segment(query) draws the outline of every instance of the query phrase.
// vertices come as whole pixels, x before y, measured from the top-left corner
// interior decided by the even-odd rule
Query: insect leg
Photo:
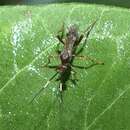
[[[90,33],[97,21],[96,19],[84,32],[85,35],[86,33],[86,37],[87,39]]]
[[[50,69],[55,69],[59,66],[57,65],[51,66],[47,65],[49,66],[44,66]]]
[[[75,85],[76,85],[76,81],[78,81],[76,74],[77,73],[74,69],[74,67],[71,72],[71,77],[70,81]],[[72,69],[72,66],[71,67]]]
[[[99,61],[91,57],[87,56],[79,56],[73,55],[73,56],[82,60],[89,60],[96,64],[104,65],[104,62]]]
[[[60,42],[60,43],[64,44],[63,38],[64,34],[64,24],[63,22],[61,29],[57,32],[60,33],[61,31],[61,35],[59,34],[56,36]]]
[[[58,42],[56,49],[56,51],[59,55],[61,52],[59,49],[59,44]]]
[[[57,35],[56,36],[59,41],[59,43],[57,45],[57,53],[60,54],[61,52],[59,49],[59,45],[61,42],[64,46],[64,38],[63,40],[64,32],[64,24],[63,22],[61,29],[59,30]],[[60,33],[62,34],[59,34]]]
[[[94,63],[88,66],[84,66],[74,65],[75,64],[71,65],[76,68],[83,69],[88,69],[92,67],[98,65],[102,65],[100,64]]]
[[[97,21],[96,19],[83,33],[83,35],[82,33],[77,43],[77,45],[80,43],[84,36],[85,36],[85,40],[83,44],[83,45],[80,50],[76,53],[77,55],[82,52],[86,44],[87,40],[88,37],[90,33]]]
[[[41,67],[48,67],[49,69],[49,66],[48,66],[50,62],[51,58],[57,58],[59,56],[57,55],[53,55],[55,56],[50,55],[48,58],[48,60],[46,64]],[[57,66],[54,66],[55,69]],[[51,67],[50,66],[50,68],[51,68]]]
[[[61,44],[62,42],[64,45],[64,42],[60,35],[55,36],[57,37]]]
[[[84,36],[85,35],[81,34],[77,42],[77,45],[81,42]]]
[[[55,78],[58,73],[57,71],[47,82],[44,86],[41,87],[37,93],[35,93],[35,94],[29,103],[32,103],[37,96],[48,86],[52,79],[53,80]]]

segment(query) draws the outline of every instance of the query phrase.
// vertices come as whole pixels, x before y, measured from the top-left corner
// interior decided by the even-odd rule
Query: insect
[[[74,74],[77,72],[73,69],[75,68],[84,69],[86,69],[95,65],[102,65],[105,63],[95,60],[92,58],[85,56],[79,56],[79,55],[83,50],[85,46],[86,41],[90,33],[96,22],[95,20],[85,31],[84,33],[79,36],[79,33],[75,25],[71,25],[68,29],[68,31],[64,36],[65,31],[64,28],[64,24],[62,27],[60,31],[58,32],[62,33],[56,36],[58,38],[59,42],[58,47],[60,43],[61,44],[63,45],[63,49],[61,52],[58,48],[57,53],[57,55],[55,56],[51,56],[51,54],[48,58],[48,61],[46,65],[43,67],[47,67],[51,69],[55,69],[56,71],[56,73],[49,79],[48,83],[52,80],[58,75],[59,75],[57,79],[55,80],[60,81],[59,86],[60,101],[62,102],[63,101],[62,96],[63,93],[66,89],[67,88],[66,83],[69,79],[74,83],[75,83],[75,79],[72,79],[71,76],[72,72]],[[73,63],[75,57],[86,60],[90,60],[94,63],[88,67],[81,66],[75,65]],[[51,58],[54,57],[59,58],[61,63],[59,65],[51,66],[48,64],[51,62]],[[77,51],[77,49],[79,45],[84,37],[86,38],[86,39],[81,48]],[[35,95],[32,100],[33,101],[40,93],[44,88],[41,88]]]

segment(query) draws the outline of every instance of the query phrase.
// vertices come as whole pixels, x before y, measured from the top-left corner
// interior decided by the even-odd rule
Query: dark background
[[[113,6],[117,6],[126,8],[130,8],[130,0],[0,0],[0,5],[9,5],[22,4],[31,5],[38,4],[42,4],[55,3],[70,2],[80,2],[85,3],[98,4],[109,5]]]

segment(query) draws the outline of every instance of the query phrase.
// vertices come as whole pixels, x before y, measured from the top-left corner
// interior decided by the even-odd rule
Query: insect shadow
[[[96,65],[104,65],[104,63],[100,61],[95,60],[95,59],[88,56],[85,56],[79,55],[84,49],[89,35],[91,31],[96,23],[96,21],[95,21],[89,26],[88,26],[86,30],[80,35],[75,25],[71,25],[68,29],[67,33],[65,33],[64,23],[61,28],[58,32],[58,35],[56,36],[59,41],[59,43],[57,46],[57,51],[56,49],[57,54],[55,55],[50,55],[48,58],[48,62],[42,67],[46,67],[51,69],[55,69],[56,71],[56,73],[48,80],[47,84],[38,91],[34,96],[31,101],[31,102],[47,87],[50,82],[51,81],[56,77],[56,81],[60,81],[58,91],[59,89],[58,94],[60,97],[60,101],[62,102],[63,100],[62,95],[63,93],[67,88],[66,82],[69,80],[75,85],[78,80],[74,78],[71,77],[75,77],[76,73],[75,68],[83,69],[87,69],[92,67]],[[77,58],[83,60],[88,60],[92,61],[92,64],[88,66],[83,66],[75,65],[73,62],[75,58]],[[49,65],[50,63],[52,58],[59,58],[61,63],[58,65],[52,65],[54,66]],[[77,49],[81,42],[84,37],[85,37],[85,40],[82,46],[78,51]],[[62,44],[63,46],[63,50],[60,50],[59,48],[59,44]],[[58,75],[58,78],[57,76]]]

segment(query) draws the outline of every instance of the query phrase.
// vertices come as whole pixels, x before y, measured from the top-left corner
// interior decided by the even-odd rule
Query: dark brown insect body
[[[61,92],[66,89],[66,84],[65,84],[66,82],[70,77],[72,69],[72,65],[71,67],[73,60],[74,56],[72,55],[75,54],[76,47],[79,40],[78,31],[77,33],[77,28],[73,25],[69,27],[68,32],[66,35],[65,39],[63,39],[59,36],[57,36],[60,41],[62,41],[63,45],[64,45],[64,49],[63,50],[60,54],[60,57],[61,63],[56,69],[59,73],[60,74],[58,80],[60,80],[60,84],[59,88],[60,92]]]
[[[64,45],[64,49],[63,50],[60,54],[61,65],[59,66],[57,70],[62,73],[69,67],[71,66],[72,56],[73,58],[72,54],[73,54],[75,49],[74,48],[78,40],[78,34],[76,28],[73,26],[72,25],[69,29],[69,33],[68,31],[66,38],[62,40]]]
[[[59,41],[64,47],[62,51],[58,50],[60,49],[57,50],[59,58],[60,58],[61,64],[59,65],[53,66],[49,66],[50,60],[50,58],[55,57],[55,56],[49,56],[48,63],[44,66],[50,68],[55,68],[57,72],[56,73],[49,81],[49,82],[58,74],[59,74],[59,78],[58,76],[57,81],[60,81],[59,90],[60,98],[62,102],[62,93],[65,89],[66,91],[66,81],[70,80],[74,83],[75,83],[75,79],[72,79],[71,76],[72,71],[75,75],[75,70],[73,69],[74,67],[82,69],[86,69],[91,67],[95,65],[102,64],[103,64],[103,62],[99,62],[95,60],[92,58],[84,56],[79,56],[79,54],[83,51],[85,44],[86,40],[81,48],[77,52],[77,48],[79,44],[85,35],[87,40],[87,38],[89,34],[96,22],[93,22],[87,29],[84,33],[79,36],[76,26],[72,25],[68,28],[68,32],[67,32],[64,37],[64,27],[62,27],[61,34],[62,35],[57,35],[57,37]],[[87,59],[92,61],[94,63],[91,66],[87,67],[80,66],[72,64],[75,57],[82,59],[88,60]],[[44,89],[42,87],[39,92],[34,96],[33,101],[37,95]]]

